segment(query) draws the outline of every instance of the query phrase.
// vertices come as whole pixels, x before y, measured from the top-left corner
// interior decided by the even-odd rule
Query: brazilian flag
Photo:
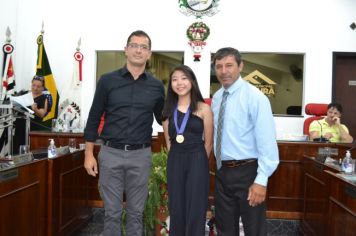
[[[38,50],[37,64],[36,71],[36,75],[43,76],[45,80],[45,89],[44,93],[46,94],[48,103],[48,111],[47,115],[43,118],[43,122],[45,122],[46,126],[51,127],[51,120],[57,118],[58,112],[59,95],[57,89],[55,81],[51,71],[50,64],[49,64],[43,41],[43,36],[42,34],[37,38]]]

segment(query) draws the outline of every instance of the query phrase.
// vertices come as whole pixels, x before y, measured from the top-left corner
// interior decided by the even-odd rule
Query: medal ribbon
[[[181,124],[181,127],[178,127],[178,108],[177,105],[174,111],[174,121],[177,134],[178,135],[184,134],[183,133],[187,124],[188,118],[189,120],[190,112],[190,108],[189,106],[184,116],[183,120]]]

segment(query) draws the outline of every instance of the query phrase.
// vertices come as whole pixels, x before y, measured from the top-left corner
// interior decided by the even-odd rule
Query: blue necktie
[[[217,165],[217,169],[220,169],[221,167],[221,143],[223,126],[224,120],[224,116],[226,103],[227,97],[229,93],[228,91],[224,91],[220,107],[218,119],[217,133],[216,144],[216,157],[215,155]]]

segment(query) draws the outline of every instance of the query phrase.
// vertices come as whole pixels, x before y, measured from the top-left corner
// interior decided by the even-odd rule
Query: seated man
[[[353,141],[353,137],[349,133],[347,127],[343,124],[341,124],[340,119],[342,112],[342,106],[337,103],[330,103],[328,106],[327,115],[324,119],[320,120],[316,120],[311,123],[309,129],[309,134],[310,140],[318,139],[323,138],[332,142],[343,142],[350,143]]]

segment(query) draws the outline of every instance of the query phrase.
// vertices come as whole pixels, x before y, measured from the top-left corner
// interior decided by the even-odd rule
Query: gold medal
[[[183,143],[184,141],[184,136],[182,135],[177,135],[176,138],[177,143]]]

